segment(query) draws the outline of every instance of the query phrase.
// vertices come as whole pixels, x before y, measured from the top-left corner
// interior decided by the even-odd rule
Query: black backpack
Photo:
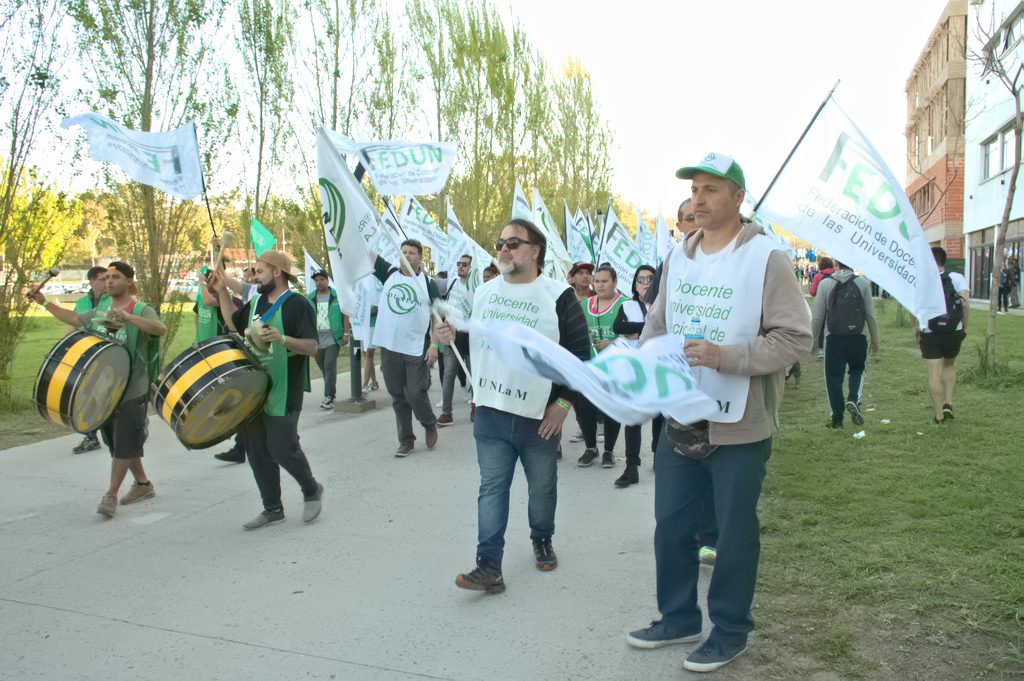
[[[944,272],[940,275],[947,313],[933,318],[928,323],[928,328],[934,332],[950,332],[955,331],[963,319],[963,310],[962,301],[948,273]]]
[[[836,336],[854,336],[862,333],[865,325],[865,307],[863,297],[855,281],[856,275],[844,281],[840,281],[832,277],[836,282],[829,294],[826,309],[826,317],[829,334]]]

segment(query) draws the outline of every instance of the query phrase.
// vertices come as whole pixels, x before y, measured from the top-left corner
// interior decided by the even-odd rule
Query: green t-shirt
[[[130,399],[142,397],[148,394],[149,388],[149,381],[148,368],[146,364],[149,353],[150,335],[138,329],[134,350],[130,347],[131,357],[131,374],[124,395],[124,399]],[[85,328],[96,330],[92,323],[96,310],[76,314],[79,320]],[[145,305],[139,314],[142,318],[151,319],[158,319],[159,317],[152,306]],[[113,334],[109,334],[127,343],[127,326]],[[133,306],[138,305],[134,301]]]
[[[617,339],[617,334],[613,330],[613,325],[619,310],[624,302],[629,299],[620,293],[618,298],[605,308],[601,308],[596,295],[583,299],[581,303],[593,346],[600,342]]]

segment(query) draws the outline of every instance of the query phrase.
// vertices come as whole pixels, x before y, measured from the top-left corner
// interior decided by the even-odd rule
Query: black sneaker
[[[615,465],[613,452],[609,451],[605,451],[602,456],[602,460],[601,464],[602,468],[611,468]]]
[[[709,638],[699,648],[688,655],[683,665],[686,670],[697,672],[712,672],[728,664],[746,651],[746,643],[728,644]]]
[[[943,421],[950,421],[954,420],[954,417],[952,405],[948,404],[944,404],[942,409],[943,413]]]
[[[626,636],[627,643],[634,648],[645,649],[653,649],[675,644],[692,643],[701,639],[702,635],[700,628],[692,632],[685,632],[674,629],[662,621],[655,621],[645,628],[629,632]]]
[[[87,435],[83,439],[79,444],[75,446],[72,450],[74,454],[80,454],[99,449],[101,446],[97,438],[91,437]]]
[[[552,547],[550,538],[533,540],[533,546],[537,569],[543,571],[553,571],[557,566],[557,557]]]
[[[825,427],[831,429],[843,429],[844,427],[842,422],[829,422],[831,423],[827,423]]]
[[[864,421],[862,413],[858,404],[852,401],[847,401],[845,407],[846,411],[850,414],[851,420],[855,425],[863,425]]]
[[[505,586],[501,571],[481,566],[478,566],[469,573],[457,575],[455,579],[456,586],[468,590],[483,591],[490,594],[505,592]]]
[[[598,457],[598,453],[596,449],[586,449],[582,456],[577,461],[579,467],[590,467]]]
[[[623,488],[638,483],[638,468],[635,466],[627,465],[623,474],[613,483],[617,487]]]
[[[238,451],[233,448],[225,452],[219,453],[214,455],[215,460],[232,463],[245,463],[245,455],[244,451]]]

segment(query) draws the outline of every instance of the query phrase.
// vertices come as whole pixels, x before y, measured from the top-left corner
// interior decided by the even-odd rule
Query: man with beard
[[[318,344],[315,315],[308,301],[291,291],[290,284],[297,282],[291,257],[281,251],[269,250],[260,255],[256,264],[257,295],[240,309],[229,315],[232,306],[227,284],[219,273],[213,274],[208,285],[220,297],[220,310],[230,330],[242,333],[251,326],[251,334],[259,334],[253,344],[267,347],[258,357],[270,376],[271,386],[264,409],[242,431],[245,448],[265,509],[242,527],[247,530],[256,530],[285,520],[281,496],[280,469],[284,468],[299,484],[304,497],[303,522],[310,523],[320,515],[324,487],[316,481],[300,444],[297,430],[304,390],[308,390],[308,358],[316,354]]]
[[[534,375],[512,370],[483,340],[470,336],[476,410],[474,429],[481,480],[478,501],[478,541],[475,569],[454,579],[459,588],[498,594],[506,589],[501,570],[509,508],[510,490],[517,460],[522,463],[528,486],[528,515],[537,570],[546,571],[557,568],[557,558],[552,546],[556,502],[557,472],[556,450],[563,423],[578,394],[570,389]],[[590,359],[590,340],[582,309],[571,286],[541,275],[546,249],[546,238],[532,222],[515,218],[506,225],[495,245],[501,276],[478,287],[473,299],[472,318],[484,320],[508,319],[528,326],[560,344],[582,360]],[[454,331],[449,324],[441,324],[438,333],[444,343],[454,341]]]

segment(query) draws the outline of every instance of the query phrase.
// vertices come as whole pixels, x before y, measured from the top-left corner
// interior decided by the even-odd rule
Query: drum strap
[[[261,321],[265,324],[273,317],[280,308],[285,300],[293,293],[289,288],[272,304],[270,308],[259,317]]]

